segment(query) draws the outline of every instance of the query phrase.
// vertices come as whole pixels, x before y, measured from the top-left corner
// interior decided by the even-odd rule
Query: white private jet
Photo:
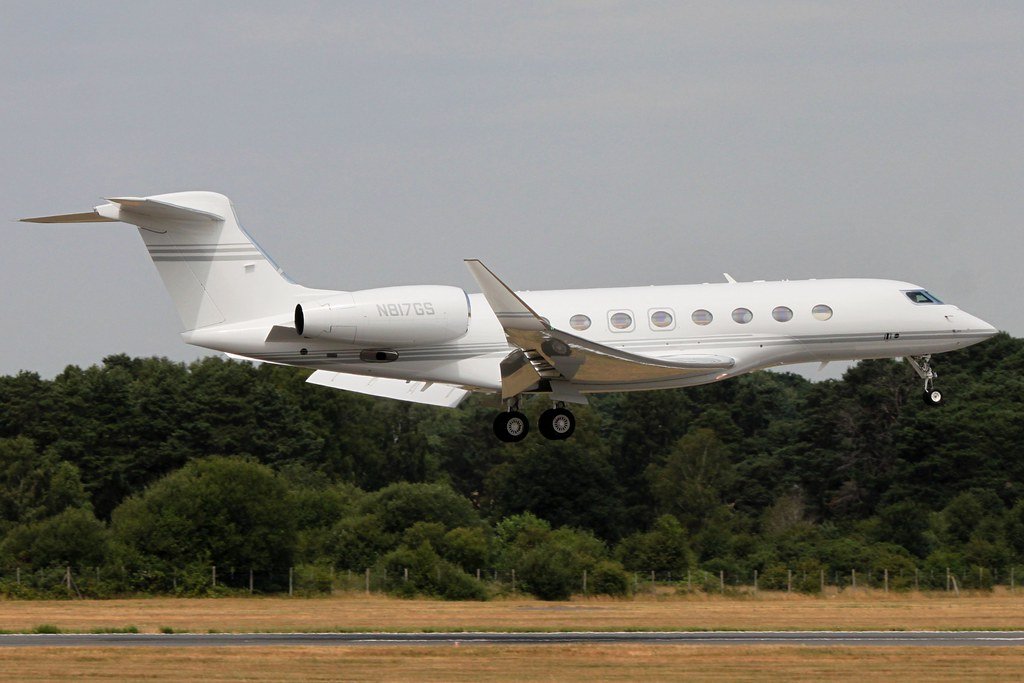
[[[227,196],[208,192],[184,192],[146,197],[111,198],[90,212],[23,219],[39,223],[122,222],[136,225],[179,314],[187,343],[228,353],[232,357],[314,369],[307,381],[323,386],[425,404],[454,407],[471,391],[500,395],[506,409],[493,422],[498,439],[517,443],[529,433],[529,421],[519,408],[523,394],[544,394],[554,405],[540,416],[539,430],[548,440],[569,438],[576,420],[565,404],[586,404],[591,393],[678,388],[709,383],[770,367],[796,363],[905,357],[923,380],[927,403],[942,402],[929,361],[931,354],[964,348],[997,334],[994,327],[908,282],[870,279],[736,282],[731,276],[722,284],[514,292],[479,260],[465,261],[483,294],[469,294],[456,286],[401,286],[353,291],[316,290],[293,283],[243,229]]]

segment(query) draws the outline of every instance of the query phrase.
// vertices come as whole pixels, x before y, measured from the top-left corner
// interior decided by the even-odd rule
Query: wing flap
[[[359,375],[321,370],[316,370],[306,381],[312,384],[380,397],[430,405],[454,408],[465,398],[469,391],[455,385],[363,376]]]

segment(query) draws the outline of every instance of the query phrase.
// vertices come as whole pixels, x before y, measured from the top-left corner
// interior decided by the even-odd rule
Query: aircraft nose
[[[977,317],[962,311],[956,315],[956,322],[958,327],[962,327],[964,331],[974,336],[984,339],[994,336],[999,332],[997,328],[983,320]]]

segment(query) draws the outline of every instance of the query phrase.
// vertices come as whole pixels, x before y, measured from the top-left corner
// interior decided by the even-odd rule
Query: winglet
[[[465,262],[471,274],[479,285],[484,296],[505,330],[551,330],[550,324],[542,318],[478,259],[466,259]]]

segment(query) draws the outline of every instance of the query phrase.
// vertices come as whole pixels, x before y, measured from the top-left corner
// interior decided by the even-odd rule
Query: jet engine
[[[295,307],[295,328],[299,335],[306,338],[323,338],[356,345],[392,346],[441,343],[461,337],[468,329],[470,312],[468,295],[461,288],[448,286],[399,286],[339,293],[328,299],[300,304]]]

